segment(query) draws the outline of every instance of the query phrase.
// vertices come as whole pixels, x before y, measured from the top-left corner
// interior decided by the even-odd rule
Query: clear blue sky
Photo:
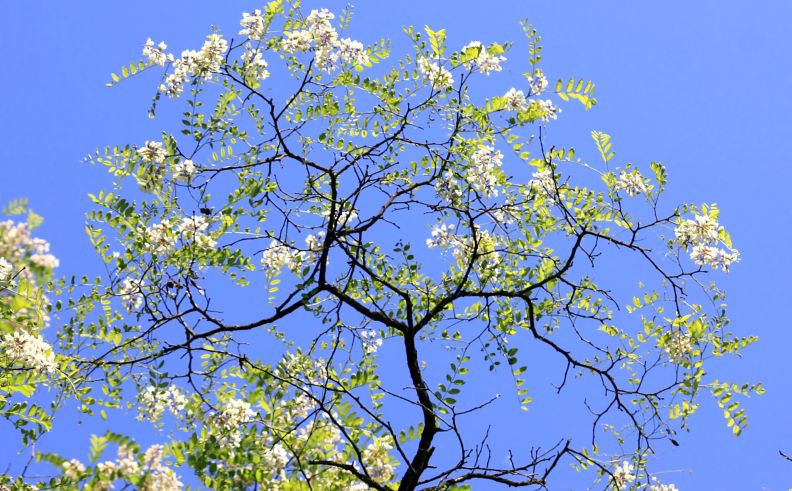
[[[355,37],[368,41],[390,36],[400,42],[402,25],[446,27],[452,47],[476,38],[485,41],[522,40],[518,20],[528,17],[544,37],[545,70],[550,77],[571,76],[594,79],[600,104],[588,113],[569,106],[553,129],[556,140],[581,148],[591,145],[589,131],[596,129],[613,135],[618,161],[644,163],[657,159],[669,166],[671,200],[719,203],[723,220],[743,258],[721,282],[727,290],[733,329],[742,335],[759,334],[760,343],[722,369],[723,378],[764,382],[768,394],[745,403],[752,423],[740,438],[731,437],[714,402],[709,400],[692,422],[693,433],[680,435],[680,448],[663,447],[653,468],[680,471],[666,475],[682,489],[787,490],[792,484],[792,464],[778,456],[779,449],[792,453],[792,369],[787,360],[792,334],[786,309],[790,304],[790,206],[792,167],[786,146],[792,139],[792,76],[790,27],[792,3],[780,0],[751,4],[734,1],[599,2],[547,1],[359,1],[353,26]],[[174,51],[199,46],[212,24],[229,34],[237,32],[240,14],[261,6],[256,1],[211,1],[59,2],[31,1],[1,2],[0,58],[5,66],[0,81],[0,126],[5,141],[0,146],[0,203],[24,195],[46,220],[40,234],[51,241],[63,274],[99,271],[81,227],[89,204],[86,194],[108,184],[103,170],[80,163],[95,147],[157,138],[162,124],[145,117],[154,86],[153,80],[136,80],[108,90],[104,85],[123,63],[139,58],[144,39],[165,40]],[[340,11],[343,1],[308,2]]]

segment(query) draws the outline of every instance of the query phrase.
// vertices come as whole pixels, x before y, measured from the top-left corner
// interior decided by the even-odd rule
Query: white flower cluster
[[[261,265],[269,277],[273,277],[278,275],[283,267],[287,267],[293,272],[299,272],[299,267],[302,261],[302,251],[298,251],[275,240],[272,240],[269,247],[262,252]]]
[[[478,271],[490,274],[497,274],[501,261],[500,255],[496,249],[498,242],[496,237],[484,230],[476,230],[476,237],[470,236],[462,236],[451,233],[454,229],[453,225],[434,225],[432,232],[432,237],[426,241],[427,247],[432,248],[436,247],[445,250],[450,250],[460,268],[466,267],[474,255],[478,256],[477,261]]]
[[[172,62],[174,59],[173,55],[165,52],[167,48],[166,43],[160,42],[156,46],[154,40],[148,38],[143,47],[143,55],[146,56],[148,63],[163,66],[168,62]]]
[[[716,246],[721,242],[720,238],[723,228],[718,223],[714,215],[705,212],[701,215],[695,214],[692,220],[688,219],[681,219],[677,222],[675,230],[676,242],[686,249],[690,248],[690,255],[695,264],[702,266],[708,266],[725,271],[729,270],[730,265],[739,259],[739,252],[729,247],[722,249]]]
[[[65,476],[70,479],[75,480],[79,480],[82,474],[86,471],[86,467],[79,460],[75,459],[71,459],[71,460],[63,462],[62,467]]]
[[[536,194],[552,200],[556,194],[556,186],[554,174],[551,168],[547,167],[532,174],[533,179],[529,181],[528,185],[530,190]]]
[[[0,290],[4,289],[13,288],[15,284],[14,279],[14,269],[11,263],[7,261],[4,257],[0,257]]]
[[[376,331],[372,330],[365,330],[360,333],[360,337],[363,347],[363,349],[366,355],[370,355],[376,353],[383,343],[383,341]]]
[[[439,64],[439,62],[431,61],[425,57],[418,58],[418,67],[425,80],[429,82],[433,89],[445,89],[451,87],[454,83],[453,74],[444,67]]]
[[[507,59],[505,57],[497,55],[493,55],[488,52],[487,48],[483,46],[481,42],[477,41],[472,41],[463,47],[461,52],[465,54],[469,50],[476,50],[477,54],[474,60],[465,63],[466,68],[471,69],[475,63],[475,65],[481,73],[488,75],[493,71],[502,71],[501,63]]]
[[[503,156],[502,153],[489,146],[484,146],[473,153],[471,160],[473,165],[467,169],[465,177],[468,183],[481,195],[488,198],[498,196],[497,183]]]
[[[463,195],[463,191],[454,175],[450,170],[446,170],[440,178],[435,183],[435,191],[439,197],[443,199],[450,204],[456,202]]]
[[[171,97],[177,97],[183,92],[185,83],[189,82],[191,77],[209,79],[213,74],[218,72],[224,61],[225,54],[228,49],[228,42],[219,34],[210,34],[200,50],[186,50],[182,52],[181,57],[173,62],[173,73],[167,75],[159,90]]]
[[[631,198],[639,194],[646,193],[650,190],[649,185],[646,179],[639,173],[637,169],[632,169],[630,172],[622,171],[616,183],[616,188],[625,191]]]
[[[337,68],[336,63],[340,61],[354,65],[367,65],[371,59],[362,43],[348,38],[339,39],[337,32],[330,21],[336,17],[328,9],[314,10],[306,17],[306,29],[286,32],[281,42],[281,48],[287,53],[303,52],[314,49],[314,62],[318,68],[328,73],[332,73]]]
[[[143,162],[151,164],[154,163],[161,163],[165,160],[166,156],[165,150],[162,143],[157,141],[146,141],[143,147],[139,148],[136,152]]]
[[[276,374],[280,377],[291,379],[304,380],[313,385],[324,385],[328,379],[328,374],[325,360],[321,358],[314,359],[299,352],[297,354],[291,353],[286,353],[277,367]]]
[[[663,484],[655,482],[649,486],[649,491],[679,491],[677,487],[673,484]]]
[[[235,447],[240,445],[242,437],[241,426],[246,423],[250,422],[256,414],[252,409],[248,402],[238,399],[231,399],[224,402],[222,407],[218,412],[211,414],[209,420],[210,432],[219,432],[218,439],[221,445]]]
[[[206,250],[214,249],[216,245],[216,240],[205,232],[209,226],[209,222],[206,217],[200,216],[188,217],[183,218],[181,224],[177,227],[177,231],[181,236],[183,240],[187,242],[192,241],[200,248]]]
[[[519,112],[531,111],[539,114],[539,118],[543,121],[547,122],[551,119],[557,119],[557,115],[562,111],[549,99],[545,100],[539,99],[528,99],[522,90],[511,88],[504,95],[506,109],[510,111]]]
[[[135,312],[139,310],[143,304],[143,297],[142,288],[145,283],[141,280],[135,280],[131,278],[125,278],[119,286],[117,294],[121,302],[123,308],[128,312]]]
[[[669,333],[663,344],[663,348],[670,360],[677,364],[683,364],[688,358],[692,349],[692,339],[689,332],[684,333],[675,331]]]
[[[626,460],[620,465],[616,466],[613,472],[613,480],[616,487],[620,489],[627,484],[635,481],[636,477],[634,466]]]
[[[165,255],[173,251],[176,247],[178,239],[181,238],[184,244],[195,243],[199,249],[208,250],[215,249],[217,240],[205,232],[209,226],[209,222],[206,217],[199,216],[195,217],[184,217],[177,226],[176,218],[169,218],[160,223],[144,228],[140,233],[140,239],[146,251],[159,256]]]
[[[289,455],[284,446],[279,443],[269,446],[265,449],[262,455],[262,464],[267,470],[273,474],[278,474],[284,470],[289,460]]]
[[[528,76],[528,81],[530,85],[530,95],[535,96],[540,95],[548,87],[549,83],[545,75],[541,69],[535,69],[532,75]]]
[[[239,34],[247,37],[252,40],[260,40],[265,35],[266,23],[265,19],[261,14],[260,10],[256,9],[252,14],[245,12],[243,12],[240,24],[243,28],[243,29],[239,31]]]
[[[50,345],[39,335],[33,335],[21,329],[10,333],[3,334],[0,338],[0,346],[10,360],[25,368],[42,371],[50,373],[56,370],[55,356]]]
[[[143,456],[143,465],[139,462],[138,458],[130,448],[122,445],[118,450],[118,458],[114,461],[106,461],[98,463],[96,467],[99,480],[92,483],[91,489],[100,490],[112,489],[114,480],[122,479],[128,482],[134,482],[138,483],[140,491],[179,491],[183,489],[183,484],[174,471],[163,464],[164,445],[153,445],[147,449]],[[64,473],[73,472],[66,476],[78,480],[80,475],[72,470],[76,467],[71,467],[67,470],[64,463]],[[85,469],[81,463],[74,461],[78,467]]]
[[[241,57],[242,61],[247,65],[256,79],[263,80],[269,77],[270,73],[268,70],[268,63],[264,59],[261,49],[255,48],[249,43],[245,43],[245,49]]]
[[[196,167],[192,160],[189,159],[185,159],[173,164],[172,169],[172,176],[174,181],[189,184],[191,183],[196,173]]]
[[[363,450],[363,461],[366,467],[366,471],[371,478],[379,482],[387,482],[392,479],[395,473],[389,453],[393,448],[393,444],[391,439],[387,437],[374,437],[373,441]]]
[[[177,417],[181,417],[182,413],[187,405],[188,399],[180,389],[175,386],[171,385],[166,388],[161,388],[150,386],[145,389],[138,394],[138,400],[139,404],[137,420],[142,421],[158,422],[166,410]]]

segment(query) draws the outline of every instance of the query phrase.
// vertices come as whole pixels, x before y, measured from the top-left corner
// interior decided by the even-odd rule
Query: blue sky
[[[787,250],[792,234],[788,215],[792,168],[786,145],[792,135],[792,75],[788,21],[792,16],[792,3],[772,0],[749,8],[737,1],[663,2],[490,1],[384,1],[358,1],[352,29],[355,37],[368,41],[388,36],[402,43],[401,25],[446,27],[452,47],[476,39],[486,42],[510,40],[521,42],[520,20],[527,17],[543,36],[545,70],[551,78],[575,76],[594,80],[600,104],[587,113],[568,104],[553,130],[555,138],[567,145],[590,149],[590,130],[611,133],[619,161],[645,164],[655,159],[666,164],[670,175],[669,201],[720,204],[723,222],[742,254],[742,262],[718,280],[727,291],[733,330],[743,335],[759,334],[760,343],[722,367],[722,378],[763,382],[768,393],[746,403],[752,423],[740,438],[731,437],[714,402],[708,400],[692,422],[693,432],[679,437],[680,448],[662,447],[655,467],[671,471],[666,479],[683,489],[738,489],[783,490],[792,485],[792,464],[778,456],[778,449],[792,452],[791,391],[792,370],[785,360],[792,338],[785,309],[790,304],[788,283],[792,267]],[[2,2],[0,12],[6,26],[0,33],[0,52],[5,68],[0,84],[3,144],[0,148],[0,201],[25,196],[46,221],[39,234],[51,241],[63,274],[100,272],[81,227],[89,204],[86,194],[108,184],[103,171],[80,162],[96,148],[113,143],[138,142],[157,137],[162,123],[147,119],[146,110],[154,89],[154,80],[137,80],[109,89],[104,86],[113,70],[138,57],[144,39],[166,40],[174,52],[199,45],[212,24],[229,34],[237,32],[240,13],[261,7],[254,1],[140,1],[134,2]],[[342,1],[310,2],[340,12]]]

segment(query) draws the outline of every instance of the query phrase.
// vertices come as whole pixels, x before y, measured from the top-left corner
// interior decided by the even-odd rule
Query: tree
[[[179,489],[190,474],[211,489],[452,490],[480,483],[538,489],[565,482],[572,467],[586,471],[604,488],[675,489],[653,479],[649,464],[653,448],[685,428],[702,392],[710,392],[723,407],[729,428],[738,435],[747,422],[736,396],[762,391],[759,385],[739,385],[708,378],[704,366],[711,357],[735,354],[755,340],[730,334],[721,290],[702,281],[709,270],[727,270],[738,257],[713,205],[668,206],[661,200],[667,177],[664,165],[616,165],[610,135],[591,132],[601,163],[575,157],[575,150],[555,144],[547,132],[561,111],[549,95],[590,108],[596,104],[593,82],[564,78],[551,87],[541,67],[541,38],[525,23],[529,59],[522,85],[492,90],[489,75],[502,69],[512,44],[472,42],[462,47],[447,46],[445,30],[405,28],[411,47],[404,53],[384,39],[369,45],[341,36],[351,17],[276,1],[241,18],[241,41],[212,32],[200,49],[172,55],[164,43],[145,42],[142,61],[125,66],[109,85],[145,72],[163,72],[150,113],[164,105],[183,104],[180,127],[144,144],[111,146],[92,157],[115,177],[113,192],[96,192],[86,231],[107,266],[107,278],[52,284],[54,293],[72,295],[59,338],[57,365],[48,379],[90,415],[131,412],[161,429],[165,442],[145,448],[128,434],[110,433],[92,438],[91,463],[49,453],[39,456],[63,471],[46,483],[51,487],[104,489],[117,480],[141,489]],[[510,380],[519,405],[531,409],[535,387],[554,382],[558,392],[579,393],[590,425],[512,449],[506,462],[488,440],[488,430],[467,423],[498,401],[493,378]],[[6,342],[7,366],[39,378],[27,360],[12,357]],[[628,263],[635,276],[614,278],[608,269]],[[533,359],[541,360],[541,370],[528,368]]]

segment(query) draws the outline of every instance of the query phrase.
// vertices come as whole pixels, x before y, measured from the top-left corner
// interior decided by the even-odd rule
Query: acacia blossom
[[[418,58],[418,67],[425,80],[429,82],[433,89],[445,89],[451,87],[454,82],[453,76],[450,71],[443,67],[437,62],[433,62],[425,57]]]
[[[636,477],[637,477],[634,471],[634,466],[627,461],[623,461],[621,465],[616,466],[613,472],[613,479],[614,483],[618,489],[622,488],[624,485],[635,481]]]
[[[533,74],[528,76],[528,81],[530,85],[530,95],[535,96],[540,95],[548,87],[549,83],[542,70],[537,68],[533,73]]]
[[[472,41],[463,47],[461,51],[464,53],[470,50],[477,50],[477,54],[474,60],[465,63],[465,67],[469,69],[475,64],[480,72],[486,75],[493,71],[502,71],[501,63],[507,59],[502,56],[490,54],[480,41]]]
[[[70,479],[75,480],[79,480],[82,474],[86,472],[86,467],[79,460],[75,459],[71,459],[71,460],[63,462],[62,467],[65,476]]]
[[[249,69],[256,79],[263,80],[269,77],[270,73],[268,70],[268,63],[263,58],[262,50],[252,47],[251,43],[246,43],[244,52],[241,57],[242,61],[247,65]]]
[[[172,169],[172,176],[174,181],[187,184],[191,184],[196,172],[196,167],[192,160],[189,159],[185,159],[173,164]]]
[[[616,183],[616,188],[623,190],[631,197],[633,197],[639,194],[646,193],[649,191],[649,186],[645,178],[635,169],[629,172],[622,171]]]
[[[218,72],[224,60],[225,53],[228,49],[228,42],[218,34],[209,34],[200,51],[186,50],[182,52],[181,57],[173,62],[173,72],[167,75],[164,82],[160,87],[160,91],[171,97],[177,97],[183,92],[185,84],[190,81],[191,77],[207,79],[211,78],[213,74]]]
[[[137,395],[139,404],[137,420],[142,421],[146,420],[152,422],[158,421],[166,410],[177,417],[181,417],[183,411],[184,411],[188,401],[182,390],[170,384],[167,388],[160,388],[151,386],[147,387]]]
[[[527,100],[525,95],[523,91],[511,87],[504,95],[505,100],[506,104],[506,109],[510,111],[521,112],[527,110]]]
[[[729,247],[723,248],[716,247],[721,241],[721,234],[725,234],[724,229],[718,223],[713,213],[711,214],[705,213],[701,215],[695,214],[693,219],[679,219],[676,224],[675,231],[676,242],[682,247],[690,250],[691,259],[699,266],[708,266],[725,271],[729,270],[731,264],[739,260],[739,251]]]
[[[473,165],[468,168],[465,177],[468,183],[480,194],[485,197],[494,197],[498,196],[497,182],[503,157],[502,153],[491,147],[486,146],[476,150],[471,157],[471,162]]]
[[[528,185],[530,190],[537,194],[546,198],[553,199],[556,193],[556,184],[553,171],[550,167],[537,171],[532,174],[533,179],[529,181]]]
[[[239,34],[247,37],[252,40],[259,40],[264,36],[266,27],[265,19],[261,14],[261,10],[257,9],[251,14],[244,11],[240,23],[243,29],[239,31]]]
[[[679,364],[683,364],[690,356],[693,344],[691,335],[687,332],[683,333],[674,331],[667,334],[662,346],[666,354],[672,362]]]
[[[162,143],[157,141],[146,141],[142,148],[137,149],[136,153],[140,156],[141,160],[146,163],[161,163],[165,160],[166,156],[165,150]]]
[[[248,402],[238,399],[231,399],[224,402],[222,408],[217,412],[210,414],[208,422],[209,422],[210,433],[219,432],[218,438],[221,445],[227,445],[233,447],[237,447],[241,442],[242,436],[240,427],[244,424],[250,422],[256,414],[252,409]]]
[[[39,335],[33,335],[20,328],[12,332],[3,334],[0,338],[0,346],[11,361],[25,368],[49,372],[54,372],[57,367],[55,361],[55,356],[50,345]]]
[[[171,62],[175,59],[172,54],[164,53],[168,46],[163,42],[158,43],[155,47],[155,42],[149,38],[144,44],[142,53],[146,57],[149,64],[164,66],[167,62]]]
[[[377,332],[373,330],[365,330],[360,333],[360,338],[363,345],[363,349],[365,354],[369,355],[373,354],[382,346],[383,340],[379,336]]]
[[[123,308],[128,312],[135,312],[139,310],[143,304],[143,299],[142,288],[145,283],[141,280],[135,280],[131,278],[125,278],[118,287],[118,295]]]
[[[12,288],[14,286],[14,282],[13,278],[14,274],[14,270],[12,264],[5,259],[5,257],[0,257],[0,289]]]

